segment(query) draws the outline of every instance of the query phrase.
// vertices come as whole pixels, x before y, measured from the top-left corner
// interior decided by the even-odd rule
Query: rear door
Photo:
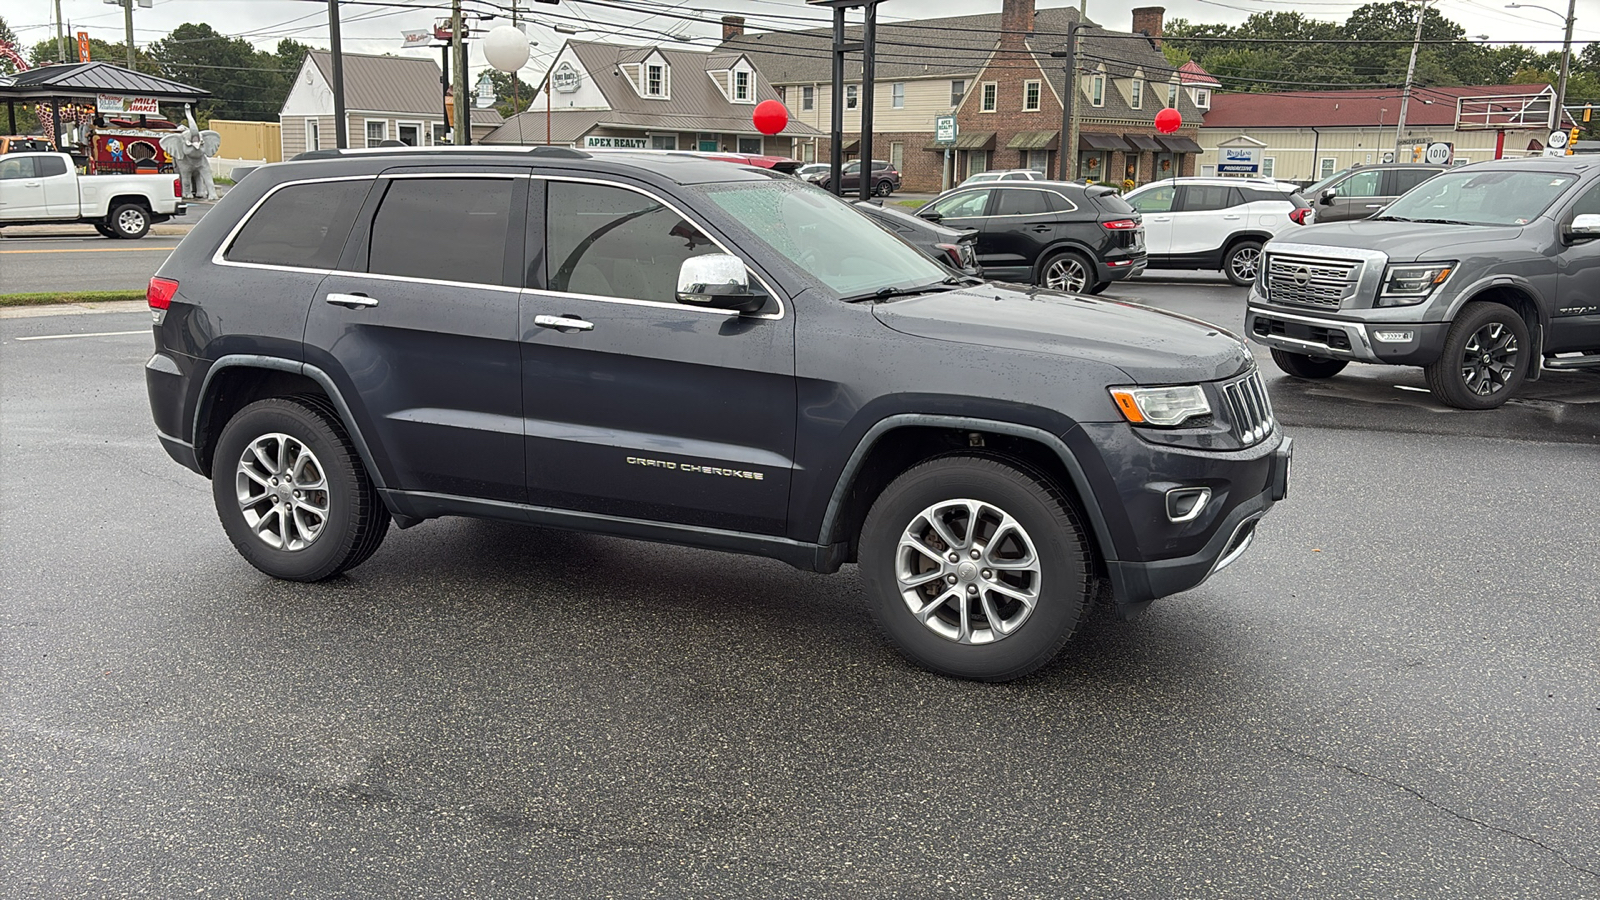
[[[1443,170],[1436,169],[1406,168],[1388,169],[1383,185],[1383,196],[1380,201],[1385,206]]]
[[[518,315],[528,177],[500,171],[412,171],[389,172],[377,180],[337,270],[324,278],[311,305],[306,331],[307,361],[327,371],[345,396],[392,489],[503,502],[525,501],[520,353],[518,345]]]
[[[794,311],[774,297],[767,312],[749,315],[682,305],[676,301],[677,275],[685,258],[728,251],[695,219],[660,193],[629,184],[552,176],[535,181],[528,286],[522,297],[519,331],[526,405],[526,460],[529,503],[540,507],[770,535],[785,532],[795,436]]]
[[[36,174],[36,157],[31,155],[7,155],[0,158],[0,216],[6,219],[21,220],[44,218],[46,209],[43,182]]]
[[[1030,282],[1034,266],[1042,253],[1065,234],[1066,202],[1060,196],[1046,190],[1018,185],[1005,184],[994,188],[986,228],[987,242],[980,236],[980,261],[989,277]],[[1059,206],[1051,202],[1052,197],[1060,202]]]

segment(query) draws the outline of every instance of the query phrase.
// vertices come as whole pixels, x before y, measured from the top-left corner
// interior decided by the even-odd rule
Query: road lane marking
[[[140,334],[147,335],[151,333],[149,328],[132,331],[62,334],[38,336],[25,336],[14,338],[18,341],[30,341],[88,337],[121,336]]]
[[[164,246],[155,247],[101,248],[30,249],[26,250],[0,250],[0,254],[64,253],[109,252],[172,252],[176,247]]]

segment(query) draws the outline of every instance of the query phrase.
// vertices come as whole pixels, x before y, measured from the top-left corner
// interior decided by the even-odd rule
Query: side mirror
[[[1323,190],[1319,198],[1320,205],[1331,205],[1338,194],[1337,188],[1331,187]]]
[[[748,313],[758,312],[766,305],[767,296],[758,289],[751,289],[745,264],[735,256],[724,254],[709,254],[687,258],[681,265],[676,294],[678,302],[686,305]]]
[[[918,210],[917,215],[927,221],[935,223],[939,223],[943,221],[943,216],[935,210]]]
[[[1576,216],[1566,232],[1571,239],[1589,239],[1600,238],[1600,214],[1581,214]]]

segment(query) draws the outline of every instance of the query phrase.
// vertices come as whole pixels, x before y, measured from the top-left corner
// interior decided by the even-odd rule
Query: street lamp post
[[[1564,19],[1565,29],[1562,58],[1549,126],[1552,131],[1562,128],[1561,120],[1570,65],[1572,38],[1575,20],[1575,8],[1576,0],[1569,0],[1568,14],[1564,18],[1555,10],[1533,4],[1513,3],[1506,4],[1506,8],[1521,8],[1541,10]]]

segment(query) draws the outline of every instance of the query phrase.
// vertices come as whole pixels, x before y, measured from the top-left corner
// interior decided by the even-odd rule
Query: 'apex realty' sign
[[[584,138],[583,147],[591,149],[648,149],[649,142],[648,138],[588,136]]]

